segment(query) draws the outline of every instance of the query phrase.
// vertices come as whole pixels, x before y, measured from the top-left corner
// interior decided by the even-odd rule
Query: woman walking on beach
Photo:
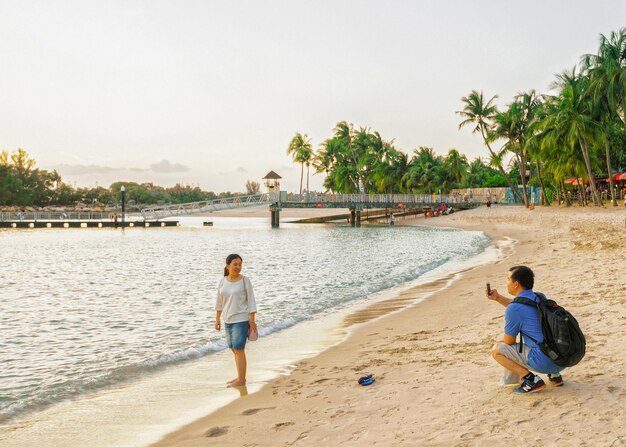
[[[223,314],[224,319],[227,344],[234,354],[237,377],[226,383],[228,387],[245,386],[247,363],[245,353],[245,346],[249,331],[256,332],[257,328],[255,318],[257,310],[252,285],[249,279],[241,274],[242,264],[242,258],[236,254],[230,254],[226,259],[223,278],[219,281],[215,308],[216,312],[215,330],[221,331],[221,318]]]

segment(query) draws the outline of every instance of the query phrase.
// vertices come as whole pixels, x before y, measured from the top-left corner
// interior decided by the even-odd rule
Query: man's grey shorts
[[[530,347],[526,344],[523,345],[521,354],[519,351],[519,342],[512,345],[508,345],[504,343],[499,343],[499,350],[502,355],[520,365],[521,365],[530,370],[531,368],[528,364],[528,356],[530,352]]]
[[[528,356],[531,349],[525,344],[523,345],[521,354],[519,351],[519,342],[512,345],[508,345],[504,343],[499,343],[498,347],[499,351],[503,356],[528,369],[531,370],[531,368],[528,364]],[[501,384],[504,385],[518,384],[522,378],[504,367],[504,373]]]

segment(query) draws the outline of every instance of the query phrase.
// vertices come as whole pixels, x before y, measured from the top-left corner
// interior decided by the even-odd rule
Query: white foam
[[[39,412],[0,426],[0,445],[25,446],[39,445],[54,446],[75,445],[106,446],[143,446],[155,442],[166,434],[223,406],[240,396],[238,390],[225,388],[225,382],[233,377],[235,370],[231,351],[222,351],[215,354],[180,364],[173,368],[168,368],[132,382],[105,389],[72,401],[66,401]],[[261,336],[258,342],[248,344],[247,350],[249,371],[247,392],[254,392],[270,380],[289,371],[293,364],[302,359],[316,354],[327,347],[338,342],[346,333],[338,330],[339,318],[333,317],[302,322],[298,325],[268,336]]]

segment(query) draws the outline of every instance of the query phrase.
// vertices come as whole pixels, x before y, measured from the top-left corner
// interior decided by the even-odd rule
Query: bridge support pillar
[[[270,210],[271,214],[271,224],[272,228],[279,228],[280,222],[280,210],[271,208]]]

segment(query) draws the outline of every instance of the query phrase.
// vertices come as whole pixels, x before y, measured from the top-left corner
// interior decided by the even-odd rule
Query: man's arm
[[[497,289],[491,289],[491,293],[489,293],[485,290],[486,295],[489,300],[495,301],[506,307],[514,300],[503,296],[498,293]],[[516,340],[516,336],[509,335],[505,332],[503,336],[503,343],[509,345],[515,344]],[[506,313],[509,311],[505,311],[505,315]]]
[[[516,337],[514,336],[509,335],[505,333],[503,336],[503,343],[508,345],[512,345],[515,344],[516,340]]]
[[[503,296],[498,293],[497,289],[491,289],[491,294],[488,294],[485,290],[486,295],[489,300],[495,301],[506,307],[514,300]]]

